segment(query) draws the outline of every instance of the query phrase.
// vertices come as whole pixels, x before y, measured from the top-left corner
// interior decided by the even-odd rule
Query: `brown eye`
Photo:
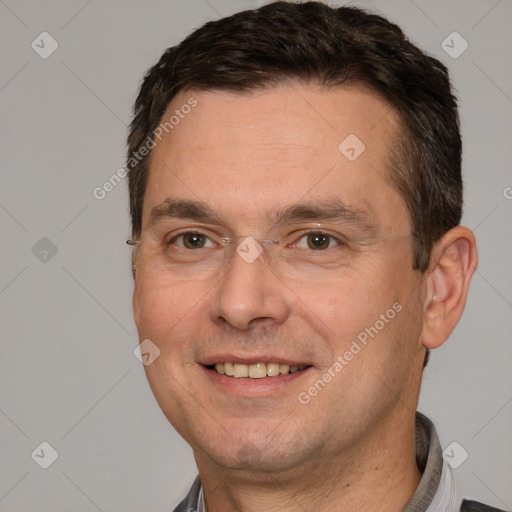
[[[199,249],[207,247],[213,247],[214,245],[209,238],[205,235],[201,233],[193,232],[187,232],[179,235],[175,237],[169,241],[169,245],[174,245],[182,249]]]
[[[187,233],[183,235],[183,242],[185,247],[189,249],[195,249],[204,247],[206,240],[206,236],[196,233]]]
[[[314,233],[307,235],[307,244],[309,249],[316,250],[323,250],[329,248],[332,237],[326,234],[320,233]]]

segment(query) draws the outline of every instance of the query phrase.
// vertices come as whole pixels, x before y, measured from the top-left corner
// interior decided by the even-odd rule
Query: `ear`
[[[477,266],[477,253],[475,237],[471,230],[461,225],[447,232],[435,245],[432,251],[432,259],[427,278],[427,292],[424,310],[424,324],[422,334],[422,343],[426,348],[433,349],[443,344],[456,326],[463,312],[465,305],[471,278]]]

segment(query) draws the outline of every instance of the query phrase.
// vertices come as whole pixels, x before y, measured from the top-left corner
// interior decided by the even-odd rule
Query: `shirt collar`
[[[403,512],[447,512],[458,511],[462,500],[458,495],[450,468],[443,459],[441,446],[434,426],[430,420],[421,413],[417,412],[415,429],[416,453],[416,463],[422,473],[422,477],[416,490]]]
[[[403,512],[453,512],[458,511],[462,500],[456,490],[450,468],[443,459],[440,443],[434,426],[430,420],[417,411],[415,428],[416,454],[416,463],[422,473],[422,477],[416,490]],[[185,508],[178,507],[175,511],[194,512],[207,512],[202,487],[198,476],[187,497],[182,504],[186,504]]]

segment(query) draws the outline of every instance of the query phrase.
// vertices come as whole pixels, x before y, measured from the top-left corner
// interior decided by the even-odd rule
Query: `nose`
[[[243,258],[243,254],[234,253],[232,257],[230,264],[214,295],[210,312],[212,321],[228,329],[232,328],[242,331],[249,330],[257,327],[269,327],[283,323],[289,315],[290,302],[286,287],[269,264],[264,253],[252,261]]]

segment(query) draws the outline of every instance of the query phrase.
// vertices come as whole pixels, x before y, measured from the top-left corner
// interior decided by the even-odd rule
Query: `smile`
[[[224,362],[208,366],[208,368],[215,371],[219,374],[234,378],[238,378],[261,379],[267,377],[275,377],[282,375],[292,374],[303,370],[307,368],[307,365],[295,366],[273,362],[262,362],[251,364],[242,364],[238,363]]]

